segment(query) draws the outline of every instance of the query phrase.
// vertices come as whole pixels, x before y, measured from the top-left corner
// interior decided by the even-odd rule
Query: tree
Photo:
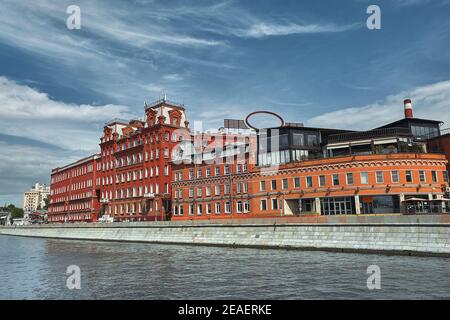
[[[22,208],[18,208],[14,206],[16,205],[10,204],[5,208],[10,212],[11,212],[11,216],[13,219],[22,218],[23,218],[24,212]]]
[[[49,201],[49,197],[45,197],[47,198],[44,198],[44,202],[45,204],[43,208],[43,209],[48,210]]]

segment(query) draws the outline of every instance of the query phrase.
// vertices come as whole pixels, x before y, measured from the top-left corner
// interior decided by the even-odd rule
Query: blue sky
[[[187,104],[189,121],[202,120],[204,128],[218,128],[223,122],[223,117],[242,118],[251,111],[265,109],[277,111],[289,122],[302,122],[313,126],[364,129],[402,118],[402,100],[407,97],[413,98],[416,116],[443,120],[450,124],[450,35],[450,0],[332,1],[232,1],[35,1],[2,0],[0,15],[0,124],[3,129],[0,135],[0,203],[11,202],[21,205],[23,191],[35,182],[48,182],[51,168],[71,161],[97,150],[103,123],[114,117],[134,118],[143,116],[143,102],[155,100],[164,93],[172,100]],[[73,3],[81,8],[81,30],[66,29],[66,8]],[[367,8],[371,3],[381,7],[381,30],[370,30],[366,28]]]

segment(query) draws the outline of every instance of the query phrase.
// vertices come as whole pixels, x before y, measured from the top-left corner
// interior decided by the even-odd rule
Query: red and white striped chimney
[[[404,102],[404,108],[405,118],[413,118],[413,112],[412,103],[411,99],[405,99]]]

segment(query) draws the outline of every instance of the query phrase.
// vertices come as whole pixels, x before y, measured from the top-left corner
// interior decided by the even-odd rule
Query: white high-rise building
[[[26,212],[32,212],[37,211],[38,207],[43,208],[45,205],[45,199],[49,196],[50,192],[50,186],[43,184],[36,183],[32,188],[24,193],[23,210]]]

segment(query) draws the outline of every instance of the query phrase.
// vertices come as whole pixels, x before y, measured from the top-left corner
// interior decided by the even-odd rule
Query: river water
[[[394,299],[411,298],[415,299],[450,298],[450,259],[435,257],[416,257],[308,251],[213,247],[63,240],[14,237],[0,235],[0,299]],[[66,268],[71,265],[79,266],[81,275],[81,290],[68,290]],[[367,286],[367,269],[371,264],[380,267],[381,288],[369,290]]]

